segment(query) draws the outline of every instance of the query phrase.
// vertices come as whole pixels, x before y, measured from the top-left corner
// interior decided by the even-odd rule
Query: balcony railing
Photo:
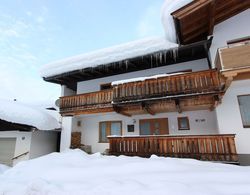
[[[233,43],[228,45],[227,47],[219,48],[218,51],[216,61],[216,65],[218,68],[219,69],[223,71],[232,70],[236,69],[234,70],[245,68],[250,68],[250,37],[248,37],[245,41]]]
[[[105,112],[109,112],[114,111],[113,105],[121,103],[128,103],[131,101],[143,101],[152,100],[155,98],[168,98],[180,96],[192,96],[219,93],[221,88],[221,83],[219,73],[215,70],[205,70],[207,71],[193,72],[183,74],[179,74],[141,81],[130,83],[126,83],[113,86],[112,85],[112,89],[105,90],[89,93],[71,96],[60,97],[60,110],[61,114],[65,114],[73,115],[77,113],[84,114],[84,110],[86,113]]]
[[[151,136],[117,137],[109,137],[109,153],[112,155],[123,155],[134,156],[149,157],[153,154],[160,156],[172,157],[183,158],[192,158],[201,160],[229,162],[238,162],[238,157],[236,152],[235,141],[234,142],[235,135],[231,134],[225,135],[196,135],[174,136]]]
[[[89,93],[72,96],[68,96],[62,97],[60,99],[60,112],[62,113],[74,111],[78,111],[87,109],[91,108],[96,108],[108,106],[110,107],[111,105],[112,100],[113,96],[113,92],[112,89],[110,90],[106,90]]]
[[[152,98],[181,95],[193,94],[210,92],[219,91],[221,88],[219,73],[215,70],[206,70],[208,71],[193,72],[184,74],[180,74],[163,77],[141,81],[134,82],[121,84],[113,86],[113,102],[117,103],[125,101],[129,101]]]

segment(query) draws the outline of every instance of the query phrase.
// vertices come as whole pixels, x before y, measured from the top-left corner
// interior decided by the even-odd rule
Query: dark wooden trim
[[[240,108],[239,96],[240,97],[245,96],[249,96],[249,100],[250,98],[250,94],[245,94],[243,95],[239,95],[237,96],[238,104],[240,112],[242,123],[243,128],[250,128],[250,124],[244,125],[243,117],[242,116],[242,112]],[[249,112],[250,112],[250,111],[249,110]]]
[[[189,119],[188,117],[179,117],[177,118],[178,122],[178,130],[190,130],[190,126]],[[186,119],[188,127],[186,128],[181,128],[181,121],[182,119]]]

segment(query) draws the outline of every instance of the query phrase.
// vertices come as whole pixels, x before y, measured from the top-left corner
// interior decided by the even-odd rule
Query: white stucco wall
[[[78,82],[77,89],[77,94],[87,93],[90,92],[99,91],[100,89],[100,85],[102,84],[109,83],[114,81],[126,79],[139,77],[144,76],[149,76],[153,75],[166,73],[179,71],[184,70],[191,69],[194,71],[204,70],[208,69],[208,64],[206,59],[200,59],[202,60],[198,60],[172,65],[161,67],[155,68],[139,71],[128,73],[112,76],[107,77],[98,79],[95,79],[87,81]]]
[[[213,41],[210,50],[212,64],[214,64],[216,53],[218,48],[227,46],[227,41],[243,37],[250,36],[250,9],[247,10],[215,26],[213,35],[214,35]]]
[[[61,96],[69,96],[77,94],[76,93],[76,92],[71,89],[70,90],[67,86],[63,85],[61,87]]]
[[[62,117],[62,127],[61,134],[60,147],[60,151],[63,151],[69,148],[70,148],[71,140],[72,124],[72,117],[68,116],[64,117]]]
[[[57,140],[58,132],[52,131],[34,131],[36,132],[32,132],[31,144],[30,151],[30,159],[36,158],[40,156],[48,154],[57,151]]]
[[[239,106],[237,96],[240,95],[250,94],[250,78],[249,80],[235,81],[234,80],[224,96],[222,100],[222,104],[218,106],[216,110],[219,130],[220,133],[229,133],[236,134],[236,145],[238,153],[243,154],[250,154],[250,128],[243,128],[243,127]]]
[[[104,143],[98,143],[99,139],[99,121],[111,121],[122,120],[122,135],[139,135],[139,119],[158,118],[168,118],[169,126],[169,135],[186,134],[192,135],[207,134],[217,134],[218,132],[216,117],[215,111],[211,111],[203,110],[202,111],[198,111],[184,112],[180,114],[175,112],[167,113],[163,113],[152,116],[148,114],[146,115],[136,115],[131,117],[127,117],[119,114],[113,113],[96,114],[90,115],[85,115],[74,117],[73,122],[72,131],[82,131],[82,144],[88,145],[92,145],[92,152],[102,152],[108,148],[108,144]],[[182,116],[188,116],[190,124],[190,130],[186,130],[178,131],[178,125],[177,118]],[[127,125],[132,124],[134,119],[136,120],[135,127],[135,132],[131,133],[127,132]],[[196,122],[196,119],[205,119],[205,122]],[[77,121],[81,121],[81,125],[79,128],[77,125]]]
[[[14,157],[15,157],[21,154],[28,152],[30,152],[31,136],[31,132],[27,132],[13,131],[0,131],[0,137],[3,138],[16,138],[16,143]],[[28,160],[30,155],[30,153],[28,153],[28,154],[17,159],[13,161],[13,165],[17,164],[19,162],[24,160]]]

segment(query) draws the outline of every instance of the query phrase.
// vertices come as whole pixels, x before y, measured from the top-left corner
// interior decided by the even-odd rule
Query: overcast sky
[[[53,101],[60,96],[60,86],[43,81],[39,74],[39,69],[42,65],[59,59],[118,44],[150,36],[158,35],[163,36],[163,30],[160,18],[160,11],[164,0],[52,0],[1,0],[0,9],[0,98],[7,99],[16,99],[27,102],[49,101]]]

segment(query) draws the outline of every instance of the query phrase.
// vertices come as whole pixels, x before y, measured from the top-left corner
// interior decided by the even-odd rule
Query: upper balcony
[[[250,78],[250,37],[246,37],[241,39],[230,41],[226,47],[220,48],[218,50],[215,63],[217,68],[221,71],[222,74],[230,80],[237,79],[243,79]]]
[[[171,112],[176,111],[181,112],[185,110],[212,109],[216,106],[219,101],[222,94],[222,90],[224,83],[219,74],[216,70],[207,70],[205,71],[182,73],[167,75],[161,75],[137,79],[114,82],[111,89],[72,96],[60,97],[60,112],[64,115],[74,115],[115,111],[116,112],[129,116],[136,114],[143,114],[147,113],[152,114],[163,112]]]

